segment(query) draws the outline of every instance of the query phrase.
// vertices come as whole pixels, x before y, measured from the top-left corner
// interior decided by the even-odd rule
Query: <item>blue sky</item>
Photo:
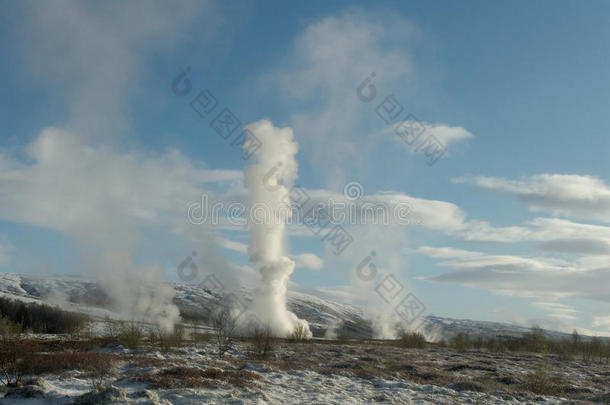
[[[392,311],[375,293],[375,284],[355,281],[354,268],[374,249],[380,274],[393,274],[436,315],[543,325],[558,329],[610,333],[610,178],[607,155],[610,150],[610,55],[608,51],[610,3],[600,1],[422,2],[221,2],[189,3],[171,8],[163,3],[119,8],[118,3],[18,4],[2,1],[0,17],[1,74],[4,91],[0,95],[0,270],[25,273],[100,273],[121,257],[146,272],[150,267],[176,281],[175,267],[194,250],[201,269],[252,275],[245,249],[248,231],[229,226],[195,226],[186,221],[186,208],[203,193],[228,201],[243,198],[242,169],[249,163],[188,106],[199,90],[207,89],[245,125],[267,118],[277,127],[291,127],[298,143],[299,185],[321,198],[342,195],[346,183],[358,181],[369,201],[408,201],[422,225],[350,226],[355,242],[339,257],[318,237],[297,226],[289,227],[291,255],[303,255],[291,279],[295,288]],[[425,156],[405,144],[374,110],[390,94],[412,115],[448,148],[444,156],[430,167]],[[374,71],[378,98],[367,104],[358,99],[355,88]],[[181,98],[171,91],[172,80],[189,65],[193,91]]]

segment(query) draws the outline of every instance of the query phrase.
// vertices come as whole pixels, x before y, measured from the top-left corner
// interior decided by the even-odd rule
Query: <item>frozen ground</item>
[[[253,354],[251,342],[240,342],[220,360],[211,342],[189,344],[163,352],[144,347],[133,352],[117,344],[90,346],[86,350],[101,352],[118,360],[104,372],[103,383],[108,388],[97,391],[92,390],[92,376],[88,371],[68,370],[31,376],[35,380],[25,387],[9,390],[4,398],[0,398],[0,404],[87,404],[110,403],[159,404],[359,404],[383,403],[404,404],[529,404],[610,403],[610,373],[607,366],[562,361],[552,356],[497,354],[481,351],[456,352],[448,348],[408,349],[380,343],[346,342],[277,343],[270,357],[262,360]],[[562,397],[540,396],[529,391],[527,376],[539,367],[562,380]],[[78,346],[46,339],[45,350],[84,350]]]

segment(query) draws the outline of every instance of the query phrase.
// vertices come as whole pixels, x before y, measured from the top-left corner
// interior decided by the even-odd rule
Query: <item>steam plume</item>
[[[284,199],[297,176],[297,163],[294,157],[298,150],[298,144],[293,141],[293,132],[291,128],[276,128],[269,120],[261,120],[248,126],[249,130],[263,143],[253,155],[256,163],[245,168],[244,175],[245,184],[251,195],[251,207],[264,206],[266,212],[274,213],[275,218],[266,218],[251,225],[248,252],[250,260],[260,273],[261,283],[254,299],[253,312],[264,324],[269,325],[274,335],[285,336],[292,332],[297,325],[301,324],[306,327],[309,336],[311,336],[307,322],[297,318],[295,314],[287,310],[286,305],[287,283],[296,263],[285,255],[286,229],[286,220],[290,214],[287,209],[281,209],[286,203]]]

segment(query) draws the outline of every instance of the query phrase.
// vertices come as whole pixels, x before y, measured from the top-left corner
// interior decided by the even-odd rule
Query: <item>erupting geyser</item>
[[[257,219],[250,222],[250,242],[248,248],[249,259],[260,273],[261,283],[256,293],[253,303],[254,314],[278,336],[285,336],[293,331],[298,324],[303,325],[311,337],[307,322],[299,319],[286,308],[286,294],[288,280],[295,267],[295,262],[285,255],[286,230],[286,221],[290,215],[290,210],[286,209],[288,203],[285,198],[297,176],[297,163],[294,157],[298,150],[298,144],[293,141],[293,132],[291,128],[276,128],[269,120],[262,120],[246,127],[259,139],[261,145],[252,155],[255,163],[244,169],[245,184],[250,192],[251,214],[256,210],[259,214],[250,216]],[[262,219],[260,213],[264,215]]]

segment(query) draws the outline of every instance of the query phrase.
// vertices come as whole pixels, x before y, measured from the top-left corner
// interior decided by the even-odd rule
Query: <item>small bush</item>
[[[419,332],[414,332],[408,333],[404,332],[400,339],[400,345],[407,348],[425,348],[427,343],[425,338],[423,334]]]
[[[458,334],[454,336],[451,340],[451,345],[456,351],[460,352],[464,351],[472,347],[471,342],[469,336],[463,333],[458,333]]]
[[[543,395],[550,395],[559,396],[563,391],[563,380],[559,377],[550,375],[546,370],[547,366],[540,366],[533,372],[526,375],[526,385],[527,389],[536,394]]]
[[[535,326],[530,330],[532,331],[524,336],[525,340],[525,347],[527,351],[539,353],[546,353],[548,350],[548,343],[543,331],[540,327]]]
[[[181,325],[176,325],[173,331],[169,332],[165,331],[158,327],[153,330],[149,333],[149,342],[153,345],[157,346],[162,350],[166,351],[172,348],[180,346],[183,342],[185,337],[185,328]]]
[[[140,326],[134,322],[128,323],[122,323],[121,330],[119,340],[123,345],[131,349],[135,349],[139,347],[144,336],[144,332]]]
[[[507,348],[503,341],[499,339],[494,338],[490,338],[486,341],[485,345],[489,351],[496,353],[501,353],[506,352]]]
[[[252,335],[253,348],[256,356],[259,358],[267,358],[273,350],[275,341],[269,326],[263,327],[265,328],[257,327],[255,328]]]
[[[309,338],[307,329],[303,324],[299,323],[300,324],[296,325],[292,333],[289,334],[288,339],[293,342],[299,342],[307,340]]]
[[[94,374],[109,374],[116,363],[120,361],[120,356],[112,354],[99,352],[60,352],[58,353],[34,353],[23,361],[23,368],[26,374],[59,373],[65,371],[75,370],[87,372]]]
[[[237,320],[229,308],[223,307],[214,312],[211,317],[212,325],[215,329],[215,338],[218,350],[219,357],[223,357],[221,356],[232,347],[232,343],[237,325]]]
[[[15,335],[23,332],[23,325],[20,323],[13,323],[9,318],[2,317],[0,320],[0,339],[4,340],[8,340],[12,339]]]
[[[19,385],[24,375],[36,375],[46,373],[59,373],[64,371],[75,370],[87,372],[93,388],[101,386],[107,376],[111,373],[114,366],[120,359],[118,355],[96,352],[40,352],[41,344],[35,341],[23,339],[20,335],[16,335],[7,341],[3,341],[0,347],[0,383],[9,386]]]
[[[22,379],[23,375],[27,373],[27,366],[28,360],[36,351],[36,343],[22,339],[18,333],[13,335],[3,337],[0,347],[0,383],[7,386],[14,386],[19,385]]]

